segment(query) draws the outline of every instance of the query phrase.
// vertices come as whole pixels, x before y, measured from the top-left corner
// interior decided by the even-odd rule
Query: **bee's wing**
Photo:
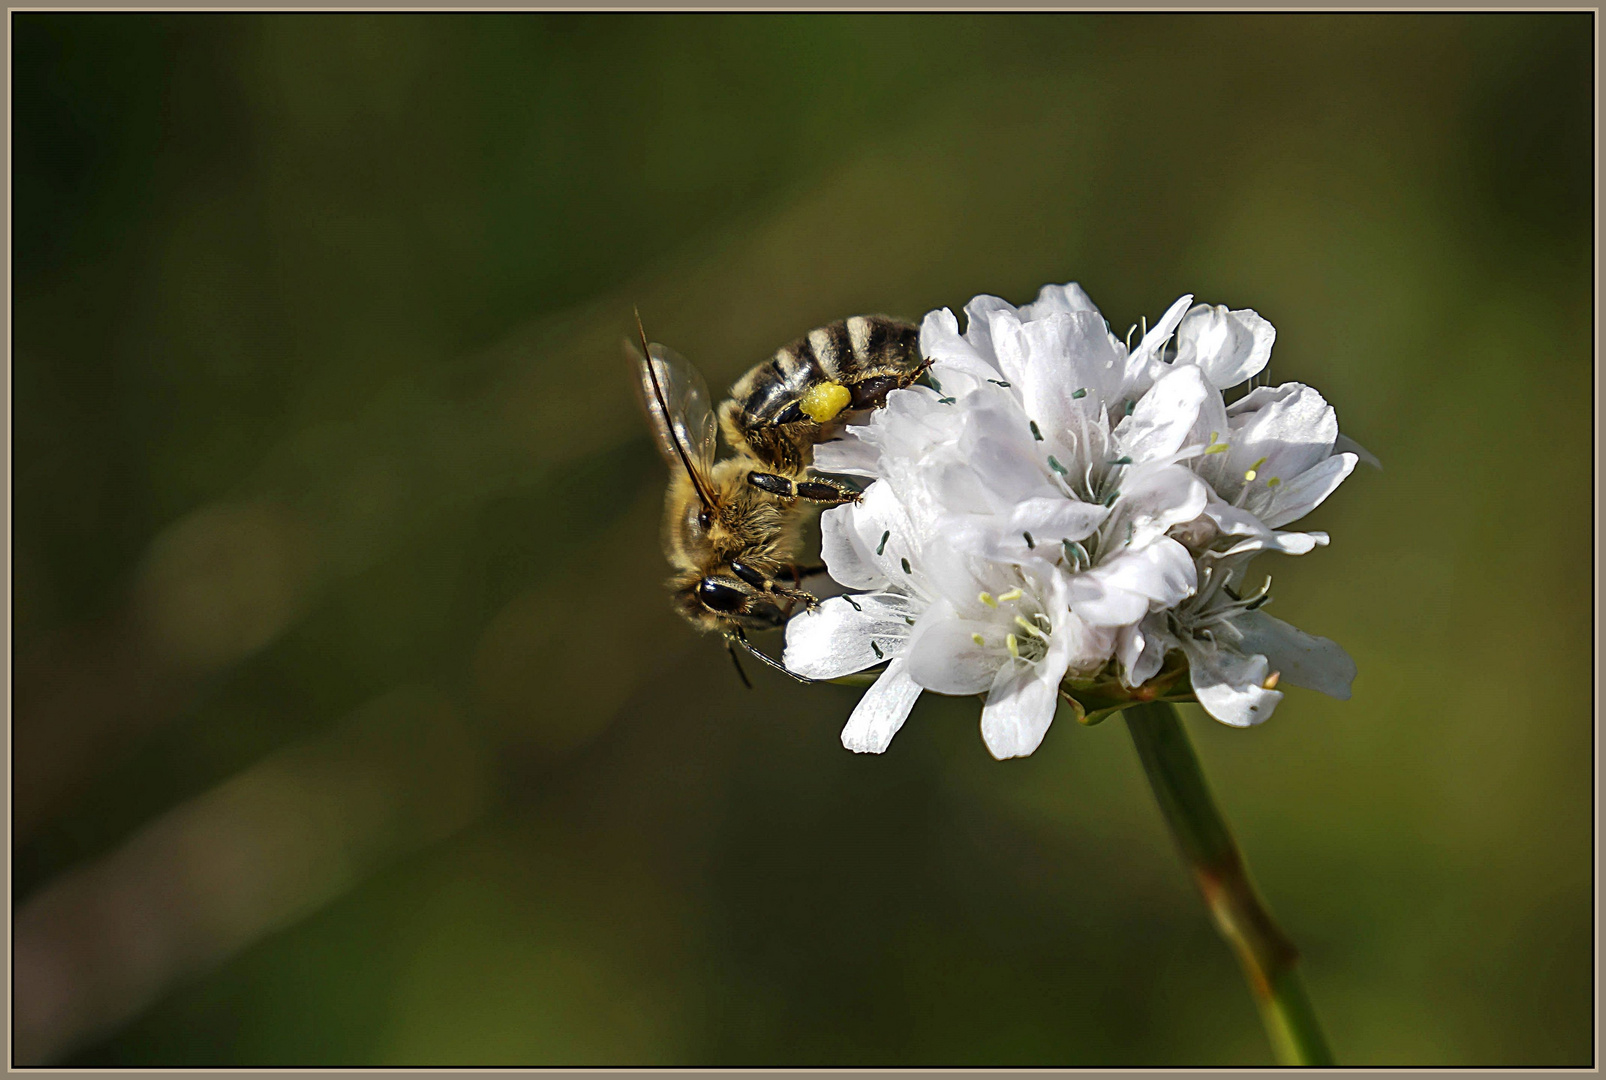
[[[647,346],[651,358],[644,358],[639,347],[627,341],[627,349],[636,365],[638,397],[646,412],[660,450],[672,468],[681,466],[688,472],[705,504],[712,505],[708,478],[715,456],[717,427],[706,382],[691,364],[674,351],[655,343]]]

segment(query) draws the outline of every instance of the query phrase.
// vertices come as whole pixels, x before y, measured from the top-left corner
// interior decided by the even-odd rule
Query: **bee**
[[[807,682],[749,642],[747,632],[782,626],[798,607],[813,608],[819,601],[801,587],[804,579],[826,568],[801,566],[803,530],[813,510],[858,500],[858,491],[808,475],[815,445],[839,435],[848,418],[883,405],[891,390],[911,386],[925,368],[918,349],[919,327],[885,316],[857,316],[810,331],[743,375],[714,411],[703,376],[678,353],[647,340],[637,315],[640,349],[628,346],[637,370],[636,387],[659,448],[670,467],[663,528],[665,554],[674,571],[669,583],[675,608],[694,626],[721,634],[744,683],[749,684],[736,651],[738,646],[769,666]],[[732,455],[716,459],[718,433],[722,431]]]

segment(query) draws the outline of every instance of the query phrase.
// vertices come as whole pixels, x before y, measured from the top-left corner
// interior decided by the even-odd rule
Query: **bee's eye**
[[[698,585],[697,592],[698,598],[703,605],[711,610],[724,613],[735,612],[743,603],[745,598],[742,590],[711,578],[704,578]]]
[[[705,531],[712,527],[713,519],[713,511],[709,508],[705,507],[698,513],[697,518],[698,525]]]

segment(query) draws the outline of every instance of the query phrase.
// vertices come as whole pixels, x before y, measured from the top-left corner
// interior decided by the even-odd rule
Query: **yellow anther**
[[[1002,594],[997,598],[1001,602],[1011,602],[1020,599],[1023,595],[1021,588],[1016,588]]]
[[[1016,636],[1012,633],[1006,635],[1006,645],[1010,654],[1014,658],[1019,659],[1020,655]]]
[[[1280,672],[1273,671],[1262,684],[1262,688],[1266,690],[1273,690],[1277,685],[1280,678]]]
[[[1025,630],[1027,634],[1042,637],[1041,631],[1034,625],[1021,616],[1016,616],[1014,621]]]
[[[1229,448],[1228,443],[1214,443],[1205,448],[1204,454],[1214,454],[1226,452]]]
[[[1276,477],[1271,477],[1266,481],[1268,488],[1274,488],[1280,485],[1280,478]]]
[[[1245,473],[1244,478],[1246,482],[1251,482],[1255,480],[1259,468],[1264,464],[1267,459],[1266,457],[1262,457],[1253,464]]]
[[[985,646],[985,638],[979,633],[974,633],[971,635],[974,643],[978,646]]]
[[[819,423],[825,423],[836,417],[851,401],[853,395],[845,386],[834,382],[822,382],[810,387],[799,400],[799,408],[809,417]]]
[[[997,608],[998,602],[990,593],[983,591],[978,594],[978,600],[990,608]]]

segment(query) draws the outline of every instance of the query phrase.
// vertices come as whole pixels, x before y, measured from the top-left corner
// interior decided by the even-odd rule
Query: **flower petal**
[[[1157,323],[1148,330],[1131,356],[1134,362],[1158,356],[1161,349],[1170,338],[1186,314],[1193,299],[1192,294],[1186,294],[1175,301]]]
[[[985,353],[979,352],[968,336],[960,334],[957,319],[950,309],[944,308],[927,313],[922,323],[920,342],[921,353],[932,361],[932,369],[944,391],[964,391],[982,384],[986,379],[1000,377],[992,362],[990,343]]]
[[[830,598],[811,610],[800,613],[787,621],[783,662],[790,670],[811,679],[831,679],[869,668],[903,653],[912,629],[905,617],[915,614],[909,597],[894,592]]]
[[[950,695],[978,694],[988,689],[1001,665],[1010,662],[1003,643],[1003,634],[995,624],[949,616],[943,617],[934,612],[931,616],[921,620],[910,639],[904,658],[909,677],[926,689]],[[985,643],[977,645],[974,635],[980,635]]]
[[[903,724],[922,690],[909,678],[901,658],[894,660],[860,699],[841,735],[843,747],[858,753],[881,753],[886,750],[892,738]]]
[[[1335,440],[1333,451],[1340,453],[1354,453],[1360,462],[1378,470],[1383,469],[1380,460],[1354,440],[1340,433]]]
[[[1109,512],[1104,507],[1067,498],[1037,498],[1020,500],[1006,515],[958,514],[948,515],[939,520],[936,531],[956,550],[987,560],[1020,565],[1033,560],[1056,561],[1061,555],[1061,541],[1080,541],[1093,533]]]
[[[1101,442],[1107,429],[1103,416],[1120,390],[1122,364],[1102,317],[1095,312],[1055,313],[1023,326],[1017,335],[1020,357],[1014,363],[1018,373],[1010,377],[1019,385],[1021,404],[1028,415],[1050,439],[1064,440],[1073,435],[1084,443],[1096,433]]]
[[[1135,623],[1148,613],[1150,605],[1148,598],[1136,593],[1111,587],[1088,572],[1076,575],[1071,581],[1068,591],[1070,606],[1077,616],[1090,625],[1097,626],[1117,627]]]
[[[1212,495],[1201,519],[1212,522],[1221,535],[1246,537],[1222,552],[1221,556],[1238,555],[1249,552],[1272,551],[1292,555],[1301,555],[1328,543],[1327,534],[1320,532],[1289,532],[1273,530],[1248,510],[1233,506]],[[1206,546],[1210,542],[1207,538],[1200,546]]]
[[[1122,451],[1136,462],[1169,461],[1182,449],[1199,418],[1200,412],[1213,390],[1206,382],[1200,369],[1190,365],[1170,370],[1136,403],[1133,413],[1116,427],[1116,439]]]
[[[1278,478],[1285,485],[1330,456],[1339,431],[1335,412],[1318,391],[1301,383],[1287,383],[1275,388],[1261,388],[1250,393],[1229,412],[1230,433],[1224,437],[1230,446],[1225,474],[1217,489],[1229,500],[1246,481],[1245,470],[1253,469],[1258,479]],[[1261,403],[1251,409],[1240,408],[1253,397]]]
[[[1283,695],[1278,691],[1262,687],[1269,673],[1267,659],[1260,655],[1247,655],[1214,643],[1196,640],[1185,634],[1179,642],[1188,658],[1192,685],[1200,704],[1216,719],[1231,726],[1244,727],[1260,724],[1269,718]]]
[[[991,316],[996,312],[1016,313],[1014,306],[997,296],[982,294],[974,297],[964,308],[966,319],[965,339],[979,355],[997,361],[997,349],[991,335]]]
[[[1191,594],[1197,586],[1197,571],[1192,557],[1180,543],[1169,538],[1161,538],[1147,547],[1122,552],[1086,572],[1072,576],[1067,587],[1070,608],[1083,620],[1095,626],[1119,626],[1137,621],[1151,610],[1172,607]]]
[[[1257,610],[1243,613],[1232,620],[1242,636],[1242,651],[1264,655],[1270,668],[1280,673],[1281,681],[1318,691],[1340,700],[1351,698],[1351,685],[1357,673],[1356,665],[1344,649],[1331,640],[1309,634],[1287,623]]]
[[[871,590],[885,588],[889,582],[880,563],[873,554],[873,548],[866,545],[861,537],[863,519],[873,519],[862,503],[832,507],[821,515],[821,556],[834,580],[852,589]],[[885,486],[877,480],[865,494]]]
[[[1029,755],[1040,745],[1054,717],[1058,704],[1059,686],[1066,669],[1066,653],[1056,642],[1047,655],[1035,665],[1022,661],[1012,661],[998,670],[982,712],[980,727],[984,743],[995,758],[1000,760]]]
[[[1275,489],[1267,509],[1262,516],[1263,523],[1274,529],[1304,516],[1326,499],[1352,472],[1358,460],[1355,454],[1343,453],[1329,458]]]
[[[1223,390],[1248,380],[1264,369],[1269,360],[1276,332],[1270,323],[1248,308],[1230,311],[1224,306],[1197,305],[1183,318],[1177,332],[1178,353],[1176,364],[1198,364],[1212,385]]]
[[[818,472],[868,477],[874,478],[879,475],[878,459],[879,453],[875,447],[852,435],[852,427],[848,435],[815,446],[812,467]]]
[[[1135,549],[1146,546],[1175,526],[1191,522],[1204,512],[1210,500],[1210,491],[1206,484],[1189,469],[1178,465],[1131,467],[1121,483],[1118,497],[1111,512],[1110,526],[1106,533],[1124,546]]]
[[[1022,316],[1030,320],[1041,319],[1054,312],[1090,312],[1097,314],[1098,310],[1086,292],[1076,282],[1063,285],[1044,285],[1040,290],[1035,301],[1020,309]]]
[[[1160,671],[1167,649],[1175,646],[1174,638],[1164,628],[1163,616],[1156,615],[1120,629],[1117,637],[1116,654],[1121,666],[1121,679],[1127,687],[1141,686]]]

